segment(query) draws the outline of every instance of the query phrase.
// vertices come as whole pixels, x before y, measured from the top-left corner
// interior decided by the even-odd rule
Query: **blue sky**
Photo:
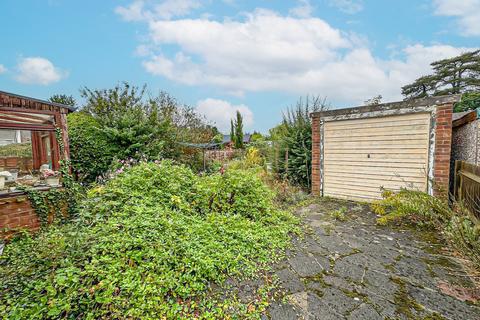
[[[193,106],[222,129],[228,127],[229,119],[238,108],[244,115],[247,129],[265,132],[281,120],[281,112],[305,94],[325,96],[334,108],[358,105],[380,93],[387,102],[401,99],[400,87],[429,71],[429,62],[480,47],[480,0],[331,0],[251,1],[229,0],[104,0],[100,1],[34,0],[29,1],[1,0],[0,38],[2,42],[0,53],[0,90],[46,99],[54,93],[71,94],[79,99],[79,87],[108,88],[123,80],[138,85],[147,84],[152,95],[161,90],[167,91],[181,101]]]

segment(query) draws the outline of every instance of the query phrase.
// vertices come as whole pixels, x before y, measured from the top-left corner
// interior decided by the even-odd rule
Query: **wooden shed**
[[[43,191],[53,188],[60,188],[61,184],[49,185],[41,176],[41,171],[55,173],[60,167],[60,160],[69,158],[69,148],[66,117],[68,113],[74,110],[72,107],[60,104],[0,91],[0,230],[21,228],[36,229],[39,225],[39,221],[24,192],[21,191],[22,186],[28,186]],[[62,143],[64,148],[59,147]]]
[[[451,96],[432,97],[414,100],[343,109],[325,111],[312,114],[313,157],[312,162],[312,192],[319,195],[362,201],[370,201],[381,198],[381,187],[395,191],[404,188],[426,191],[430,194],[448,191],[452,126],[452,114],[453,106],[458,100],[460,96]]]

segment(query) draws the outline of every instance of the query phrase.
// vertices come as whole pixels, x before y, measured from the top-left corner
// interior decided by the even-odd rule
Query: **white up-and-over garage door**
[[[380,186],[397,191],[402,187],[416,190],[427,191],[428,180],[430,113],[416,113],[411,114],[358,119],[325,121],[323,131],[323,192],[325,196],[329,196],[354,200],[369,201],[381,198]]]

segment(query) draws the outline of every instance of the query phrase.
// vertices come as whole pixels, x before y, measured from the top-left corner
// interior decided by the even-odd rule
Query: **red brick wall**
[[[16,169],[20,169],[20,171],[29,171],[33,170],[33,160],[32,158],[10,157],[0,157],[0,169],[7,170]]]
[[[320,117],[314,115],[312,118],[312,194],[316,195],[320,195],[320,163],[321,159],[320,154]]]
[[[434,165],[434,195],[448,195],[449,186],[450,166],[452,135],[452,122],[453,104],[444,104],[446,105],[441,105],[436,108],[435,144]]]
[[[26,196],[17,196],[19,197],[0,198],[0,237],[5,237],[12,234],[15,230],[3,230],[6,229],[17,229],[21,228],[31,230],[37,230],[40,226],[40,222],[32,207],[31,206],[29,201]]]

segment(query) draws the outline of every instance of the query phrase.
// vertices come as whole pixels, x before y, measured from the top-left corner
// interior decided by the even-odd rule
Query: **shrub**
[[[479,269],[480,267],[480,224],[467,209],[457,202],[452,208],[446,200],[434,197],[419,191],[400,190],[397,194],[389,191],[384,191],[384,199],[376,202],[372,204],[373,211],[382,216],[376,221],[381,224],[405,222],[427,228],[434,228],[442,233],[450,243],[451,243],[460,251],[474,262]]]
[[[139,318],[144,319],[180,319],[245,318],[247,314],[234,314],[244,309],[234,307],[236,300],[224,300],[209,289],[212,283],[221,284],[228,276],[254,276],[271,261],[277,258],[280,250],[289,244],[289,233],[296,230],[296,220],[291,214],[277,210],[271,204],[269,192],[253,172],[232,172],[214,176],[200,177],[193,175],[190,169],[165,161],[158,164],[142,163],[119,174],[104,186],[91,191],[88,197],[88,212],[83,212],[77,221],[63,226],[53,226],[33,238],[29,236],[16,239],[6,247],[0,261],[0,317],[11,319],[50,319],[54,318],[115,319]],[[206,207],[213,193],[217,196],[212,207]],[[230,204],[228,195],[235,194],[234,201]],[[261,202],[263,197],[267,199],[259,205],[251,202]]]
[[[74,173],[79,181],[88,183],[94,181],[99,176],[103,175],[109,167],[117,152],[116,146],[112,144],[104,133],[100,128],[99,123],[91,116],[82,112],[68,114],[68,131],[70,143],[71,163]]]
[[[460,101],[455,104],[454,111],[457,112],[462,112],[472,110],[476,110],[474,109],[480,108],[480,92],[469,92],[463,94]]]
[[[372,205],[374,212],[382,216],[377,220],[381,224],[386,224],[390,222],[396,222],[408,220],[408,222],[418,225],[428,227],[434,227],[442,225],[449,220],[452,214],[447,202],[435,197],[430,196],[423,192],[404,189],[397,193],[386,190],[383,191],[383,200],[375,202]]]
[[[331,212],[329,214],[332,219],[340,221],[346,221],[347,219],[346,215],[347,211],[347,208],[344,206]]]
[[[247,150],[245,157],[245,161],[246,165],[250,167],[259,166],[263,166],[264,162],[264,159],[261,154],[259,149],[254,147],[249,147]]]
[[[288,109],[281,124],[270,130],[270,133],[273,144],[269,159],[275,173],[279,176],[287,179],[291,182],[309,190],[311,186],[312,146],[312,138],[311,134],[312,130],[311,124],[310,113],[325,110],[326,108],[325,101],[317,97],[311,98],[307,96],[305,100],[299,99],[296,106]]]
[[[273,193],[262,181],[258,175],[258,170],[252,169],[247,170],[229,169],[223,174],[216,174],[202,178],[198,182],[196,188],[196,196],[194,202],[194,208],[200,213],[216,212],[228,215],[240,215],[253,220],[259,220],[263,217],[270,215],[273,208]]]
[[[93,189],[88,193],[91,198],[89,212],[99,214],[103,217],[122,209],[126,205],[134,205],[141,203],[164,209],[189,209],[190,200],[193,196],[193,189],[198,179],[188,167],[181,165],[175,165],[170,159],[156,163],[150,163],[142,162],[138,165],[128,168],[124,172],[119,171],[116,178],[109,181],[104,185]]]

